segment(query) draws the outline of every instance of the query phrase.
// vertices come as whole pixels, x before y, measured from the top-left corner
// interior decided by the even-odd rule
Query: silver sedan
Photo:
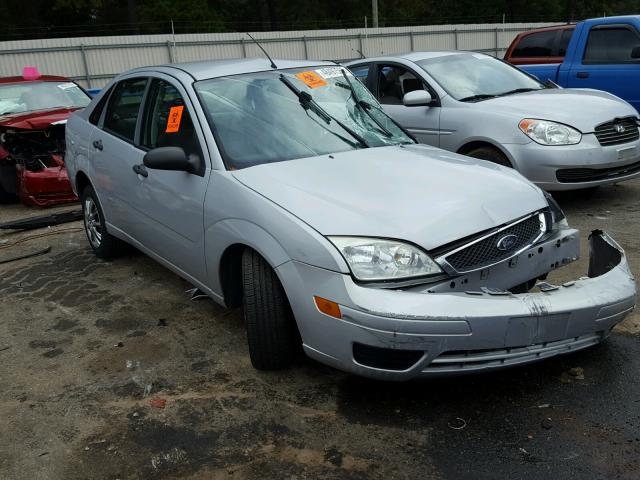
[[[634,308],[636,288],[622,249],[605,232],[593,232],[590,276],[560,285],[538,283],[538,292],[529,290],[551,271],[579,257],[579,233],[570,227],[554,200],[512,169],[418,144],[387,116],[363,85],[344,69],[324,62],[267,61],[247,59],[141,68],[119,75],[84,111],[74,114],[68,122],[66,163],[72,184],[82,201],[89,244],[99,258],[113,257],[124,241],[145,252],[222,305],[244,308],[251,362],[258,369],[285,368],[302,348],[310,357],[344,370],[376,378],[406,379],[418,376],[472,372],[521,364],[585,348],[600,342]]]
[[[371,90],[389,115],[410,131],[423,143],[515,168],[527,178],[545,190],[567,190],[588,188],[640,177],[640,149],[638,113],[631,105],[609,93],[585,89],[563,89],[544,84],[514,67],[486,54],[462,52],[415,52],[411,54],[364,59],[346,64]]]

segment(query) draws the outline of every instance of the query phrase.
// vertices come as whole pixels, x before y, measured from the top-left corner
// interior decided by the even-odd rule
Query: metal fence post
[[[301,38],[303,39],[304,49],[304,53],[305,57],[303,58],[307,59],[309,58],[308,53],[308,49],[307,38],[308,37],[304,36]]]
[[[362,33],[360,33],[358,34],[359,44],[359,50],[361,54],[361,56],[366,58],[366,54],[364,52],[363,42]]]
[[[91,88],[92,87],[90,74],[88,66],[84,44],[80,44],[80,47],[81,55],[83,63],[85,76],[85,80],[87,84],[87,88]]]
[[[499,55],[499,36],[498,27],[496,27],[495,30],[495,56],[498,57]]]
[[[174,63],[174,54],[172,48],[171,41],[169,40],[167,40],[167,46],[169,61],[169,63]]]
[[[240,41],[241,41],[242,50],[243,58],[245,58],[247,57],[247,53],[246,49],[245,40],[243,36]]]
[[[458,32],[457,28],[455,28],[453,34],[454,32],[454,40],[455,50],[457,50],[459,49],[459,45]]]
[[[414,45],[414,35],[413,31],[410,31],[410,50],[413,52],[415,50]]]

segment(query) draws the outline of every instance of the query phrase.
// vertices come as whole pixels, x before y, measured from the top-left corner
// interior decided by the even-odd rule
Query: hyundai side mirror
[[[415,90],[405,94],[403,98],[403,104],[408,107],[421,106],[429,106],[433,100],[429,92],[425,90]]]
[[[143,164],[150,169],[176,171],[184,171],[190,173],[197,173],[200,168],[200,159],[195,155],[187,156],[185,152],[181,147],[170,146],[168,147],[158,147],[147,152],[143,158]]]

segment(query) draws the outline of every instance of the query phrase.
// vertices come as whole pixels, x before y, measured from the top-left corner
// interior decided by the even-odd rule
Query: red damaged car
[[[73,112],[88,105],[92,98],[75,83],[64,77],[39,75],[35,69],[26,68],[23,77],[10,77],[0,78],[0,199],[5,200],[18,196],[22,202],[29,205],[46,206],[78,200],[72,191],[64,164],[65,142],[65,125],[68,118]]]

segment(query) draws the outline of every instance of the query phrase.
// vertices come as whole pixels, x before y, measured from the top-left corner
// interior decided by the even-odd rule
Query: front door
[[[146,99],[139,138],[140,147],[146,151],[160,147],[182,147],[188,156],[197,156],[202,167],[199,172],[170,171],[151,169],[146,170],[147,176],[131,174],[137,177],[138,185],[133,196],[134,206],[144,224],[138,239],[144,245],[186,274],[204,283],[206,279],[206,267],[204,263],[204,236],[203,217],[204,201],[209,179],[210,167],[206,148],[201,148],[204,144],[202,131],[192,115],[193,107],[185,91],[178,82],[169,77],[152,79]]]
[[[436,106],[416,106],[408,107],[403,104],[403,96],[408,92],[420,89],[428,89],[425,83],[416,73],[405,67],[397,64],[376,64],[376,70],[377,74],[372,88],[376,97],[388,115],[414,135],[419,142],[439,147],[440,107]]]
[[[640,112],[640,58],[632,58],[632,50],[636,47],[640,47],[640,34],[631,23],[612,24],[593,26],[586,34],[587,38],[581,40],[581,44],[586,44],[583,58],[573,64],[568,75],[567,86],[573,88],[590,88],[607,91],[628,101]]]

